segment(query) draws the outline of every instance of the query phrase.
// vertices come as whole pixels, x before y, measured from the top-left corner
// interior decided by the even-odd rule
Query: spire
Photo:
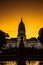
[[[24,32],[25,32],[25,26],[23,22],[23,21],[22,17],[21,19],[18,30]]]
[[[20,24],[24,25],[23,20],[23,18],[21,18]]]
[[[21,22],[23,22],[23,19],[21,17]]]
[[[18,36],[22,35],[20,34],[25,35],[25,26],[23,22],[23,21],[22,17],[18,28]]]

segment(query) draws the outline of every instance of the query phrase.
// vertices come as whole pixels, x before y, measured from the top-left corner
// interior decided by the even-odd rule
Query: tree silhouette
[[[18,65],[26,65],[25,62],[24,57],[25,59],[25,49],[23,41],[23,37],[21,35],[21,39],[19,47],[19,54]]]
[[[24,48],[23,37],[21,35],[21,39],[20,43],[19,48]]]
[[[0,31],[0,49],[2,49],[3,45],[6,44],[6,37],[9,35],[7,34],[1,30]]]
[[[43,28],[40,28],[39,32],[38,35],[39,33],[38,39],[43,45]]]

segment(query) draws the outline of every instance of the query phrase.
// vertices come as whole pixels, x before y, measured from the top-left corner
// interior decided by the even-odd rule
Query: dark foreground
[[[10,61],[8,60],[12,61],[16,60],[17,61],[21,60],[19,61],[29,60],[27,61],[32,60],[39,60],[37,61],[43,60],[43,49],[39,49],[29,48],[21,48],[23,49],[19,48],[12,48],[14,49],[10,48],[12,49],[2,50],[2,53],[0,53],[0,61]]]

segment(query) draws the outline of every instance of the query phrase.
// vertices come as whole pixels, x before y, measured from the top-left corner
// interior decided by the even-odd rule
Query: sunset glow
[[[43,27],[43,5],[42,0],[34,0],[36,1],[32,0],[24,0],[26,1],[22,0],[3,0],[1,1],[0,2],[0,30],[2,30],[7,33],[8,33],[10,37],[17,37],[18,31],[18,26],[21,20],[21,16],[23,19],[23,21],[25,25],[26,31],[26,37],[29,38],[34,37],[38,37],[38,32],[41,27]]]

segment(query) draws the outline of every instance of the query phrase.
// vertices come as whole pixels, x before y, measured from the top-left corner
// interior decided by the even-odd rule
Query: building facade
[[[31,39],[33,40],[29,39],[31,40],[27,39],[26,38],[26,34],[25,23],[24,25],[22,18],[18,27],[18,33],[17,38],[12,38],[8,40],[7,41],[7,46],[6,44],[7,49],[9,47],[15,48],[13,47],[18,47],[18,49],[20,44],[21,38],[22,36],[24,47],[27,48],[25,47],[30,47],[30,48],[34,46],[36,48],[41,48],[41,43],[36,39]]]

